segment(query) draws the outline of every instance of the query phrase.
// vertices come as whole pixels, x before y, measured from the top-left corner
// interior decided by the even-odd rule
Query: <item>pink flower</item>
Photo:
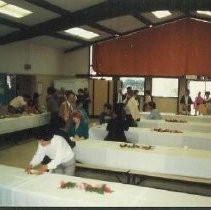
[[[85,185],[84,184],[86,183],[80,183],[76,185],[77,188],[83,190],[85,189]]]
[[[60,188],[65,188],[65,183],[66,185],[65,181],[62,180],[60,183]]]
[[[110,187],[106,186],[105,187],[105,192],[110,193],[112,193],[113,192]]]

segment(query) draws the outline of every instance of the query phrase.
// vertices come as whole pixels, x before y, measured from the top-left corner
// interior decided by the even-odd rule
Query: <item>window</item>
[[[197,96],[199,91],[201,92],[201,95],[204,99],[205,91],[210,91],[211,93],[211,81],[190,81],[189,86],[190,91],[190,95],[193,101],[194,101]]]
[[[164,97],[178,97],[178,79],[166,78],[153,78],[152,81],[152,94],[153,96]]]
[[[122,89],[123,94],[125,94],[127,91],[127,87],[130,86],[131,86],[133,90],[137,90],[139,91],[139,95],[144,95],[144,88],[145,78],[141,77],[121,77],[120,80],[121,80],[123,84]]]

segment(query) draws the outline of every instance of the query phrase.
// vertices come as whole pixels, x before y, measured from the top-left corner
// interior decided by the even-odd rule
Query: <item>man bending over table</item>
[[[53,173],[69,175],[74,175],[75,169],[75,161],[74,154],[71,148],[63,137],[57,135],[53,135],[52,131],[48,129],[47,128],[44,132],[37,137],[38,141],[38,148],[34,156],[29,165],[25,168],[26,173],[31,173],[31,170],[35,167],[37,167],[38,174],[41,174],[51,169]],[[46,165],[44,165],[40,164],[45,156],[47,156],[52,160]]]

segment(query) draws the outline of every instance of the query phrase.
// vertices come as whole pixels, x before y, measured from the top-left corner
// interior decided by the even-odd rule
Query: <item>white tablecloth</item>
[[[0,119],[0,134],[3,134],[18,131],[31,128],[42,126],[49,123],[50,117],[49,113],[44,113],[40,114],[35,114],[25,115],[18,117],[8,118]]]
[[[211,137],[210,133],[203,133],[197,132],[185,131],[182,133],[168,133],[166,132],[160,133],[148,128],[138,128],[130,127],[128,131],[125,131],[125,134],[129,142],[144,144],[156,145],[174,147],[178,147],[182,148],[186,146],[193,149],[207,150],[211,151]],[[102,126],[98,125],[100,126],[91,127],[89,130],[89,137],[90,139],[99,140],[104,140],[104,139],[108,132],[106,130],[106,126]]]
[[[157,146],[151,150],[136,149],[126,148],[120,148],[119,142],[104,141],[92,140],[85,140],[77,142],[76,147],[76,160],[84,163],[93,164],[101,166],[114,167],[122,169],[133,170],[139,170],[143,171],[177,175],[186,176],[206,178],[211,178],[211,152],[209,151],[188,149],[174,148]]]
[[[144,119],[142,118],[138,123],[138,127],[145,128],[157,128],[168,129],[184,131],[184,130],[196,132],[203,132],[210,133],[211,131],[211,123],[207,123],[191,122],[183,123],[171,122],[167,122],[164,120],[152,120]]]
[[[79,206],[82,207],[95,207],[99,206],[110,207],[123,207],[138,206],[136,207],[155,206],[167,207],[174,206],[194,207],[201,206],[211,206],[211,198],[209,197],[188,194],[155,189],[144,187],[135,186],[117,183],[114,183],[96,180],[70,176],[51,174],[46,174],[38,176],[36,175],[26,175],[22,169],[4,166],[0,165],[0,206],[33,207],[43,206],[54,207],[62,206],[75,207]],[[60,182],[61,180],[65,181],[69,181],[77,183],[85,182],[92,185],[107,184],[114,192],[110,194],[105,194],[103,195],[92,192],[85,192],[84,190],[74,189],[59,189]]]
[[[202,115],[204,116],[198,115],[199,116],[187,115],[177,115],[174,113],[161,113],[161,115],[164,120],[166,119],[170,119],[185,120],[189,122],[194,122],[209,123],[207,122],[211,123],[211,116],[207,115]],[[140,113],[141,115],[141,119],[144,118],[146,118],[149,114],[149,112],[142,112]]]

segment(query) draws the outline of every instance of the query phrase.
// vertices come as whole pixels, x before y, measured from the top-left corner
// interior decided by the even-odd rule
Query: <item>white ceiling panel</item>
[[[41,37],[37,37],[29,40],[30,43],[42,46],[50,47],[63,50],[67,48],[70,48],[75,47],[80,45],[80,43],[69,41],[64,40],[52,37],[46,36],[39,36]]]
[[[191,12],[191,14],[199,18],[210,18],[211,21],[211,16],[209,15],[204,14],[200,14],[196,12]]]
[[[23,0],[4,0],[4,2],[18,6],[28,10],[32,11],[33,13],[25,17],[21,18],[16,18],[6,15],[0,13],[0,17],[3,17],[9,19],[9,20],[24,24],[31,26],[45,21],[49,20],[53,18],[59,17],[59,15],[55,13],[49,11],[29,3]]]
[[[73,12],[87,8],[91,6],[93,6],[99,4],[103,2],[105,2],[105,0],[46,0],[49,2],[53,4],[62,8],[71,12]]]
[[[146,25],[144,24],[134,17],[129,15],[126,16],[123,16],[114,18],[101,21],[97,22],[101,25],[114,30],[118,32],[122,33],[144,27]]]
[[[91,31],[100,35],[100,36],[93,39],[90,41],[95,41],[110,37],[112,36],[112,35],[102,31],[96,29],[86,25],[87,26],[83,26],[80,28],[84,28],[83,29]]]
[[[2,36],[10,33],[18,30],[18,29],[10,27],[0,24],[0,36]]]
[[[82,28],[86,30],[91,31],[95,33],[99,34],[99,37],[94,38],[90,40],[88,40],[81,38],[77,37],[77,38],[87,41],[95,41],[110,37],[111,35],[107,33],[100,30],[98,30],[89,26],[85,25],[86,26],[80,26],[80,28]],[[71,35],[63,31],[60,31],[60,33],[65,35],[67,36],[71,36]]]
[[[155,24],[158,23],[170,20],[175,18],[179,18],[185,15],[181,12],[170,12],[173,14],[170,16],[168,16],[160,19],[155,17],[151,12],[149,13],[142,13],[141,15],[150,21]]]

